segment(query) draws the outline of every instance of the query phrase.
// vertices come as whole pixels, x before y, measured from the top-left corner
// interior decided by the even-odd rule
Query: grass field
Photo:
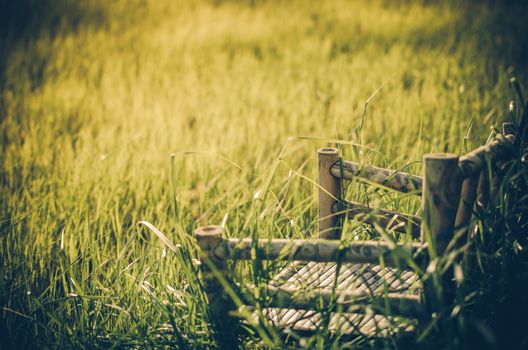
[[[509,102],[516,97],[508,82],[513,73],[526,83],[528,38],[525,7],[518,4],[439,3],[423,1],[345,1],[323,2],[285,1],[138,1],[60,0],[56,1],[26,1],[25,7],[3,4],[6,15],[0,29],[0,141],[0,256],[0,347],[5,348],[41,348],[148,347],[210,348],[214,345],[203,312],[203,296],[188,257],[195,255],[189,235],[199,224],[226,224],[229,236],[240,237],[259,232],[260,236],[311,237],[316,231],[316,186],[308,179],[316,179],[316,149],[343,140],[344,157],[395,169],[409,164],[410,171],[420,174],[423,153],[448,151],[460,154],[485,142],[491,129],[521,110],[517,103],[509,113]],[[499,346],[507,335],[496,331],[490,318],[480,317],[473,328],[468,317],[440,342],[447,348],[464,347],[465,329],[490,347]],[[354,191],[355,199],[374,203],[420,215],[419,201]],[[143,219],[153,224],[180,248],[176,254],[150,231],[136,225]],[[279,347],[250,337],[244,343],[248,348]],[[338,347],[333,339],[317,339],[319,348]],[[521,204],[509,214],[526,212]],[[169,322],[169,332],[157,329]]]

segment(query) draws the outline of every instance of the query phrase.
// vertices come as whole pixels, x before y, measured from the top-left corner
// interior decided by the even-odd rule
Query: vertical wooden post
[[[472,226],[470,226],[474,208],[477,208],[477,203],[475,202],[477,195],[477,191],[481,178],[482,171],[475,175],[465,179],[462,184],[460,202],[456,216],[455,225],[457,237],[456,248],[459,248],[468,242],[471,238],[471,230]],[[464,256],[461,260],[465,266],[466,273],[472,274],[473,270],[472,260],[473,259],[471,255],[474,254],[473,248],[470,248],[464,251]]]
[[[422,203],[423,209],[422,234],[422,241],[426,241],[429,247],[430,261],[434,264],[438,264],[438,256],[444,255],[447,247],[453,236],[454,226],[460,198],[462,179],[458,166],[458,156],[451,154],[427,154],[423,156],[424,166],[424,174]],[[424,281],[424,296],[427,307],[430,312],[437,312],[446,305],[451,303],[454,297],[455,287],[453,280],[453,268],[440,275],[441,266],[432,271],[427,269],[431,274],[429,278]]]
[[[487,206],[489,195],[489,180],[487,167],[485,166],[478,174],[468,179],[464,180],[462,187],[461,202],[457,215],[456,226],[462,225],[462,226],[466,225],[464,233],[465,235],[465,242],[470,241],[475,235],[478,224],[468,225],[468,224],[471,219],[471,213],[469,209],[476,211],[478,211]],[[467,277],[473,278],[474,274],[478,271],[476,257],[476,248],[474,245],[470,245],[464,253],[463,261],[464,273]],[[469,207],[472,199],[473,201],[473,206]],[[473,190],[472,186],[474,186],[474,193]]]
[[[477,193],[477,189],[479,182],[480,172],[476,175],[468,178],[463,181],[461,191],[461,197],[460,202],[457,213],[455,223],[455,228],[462,228],[466,225],[467,226],[472,216],[475,200]],[[468,229],[466,226],[465,231],[467,234]]]
[[[208,301],[208,316],[211,323],[217,344],[222,349],[234,349],[238,348],[237,340],[238,336],[239,324],[238,320],[234,317],[230,317],[229,312],[236,310],[233,300],[225,293],[223,284],[214,274],[219,273],[228,281],[228,275],[227,264],[225,260],[221,259],[215,254],[215,250],[222,244],[224,229],[220,226],[210,225],[197,228],[195,234],[200,250],[202,274],[204,282],[205,291]]]
[[[433,249],[433,254],[438,255],[443,255],[448,244],[452,238],[453,230],[460,198],[462,179],[458,166],[458,156],[451,154],[426,154],[423,159],[424,161],[424,171],[423,194],[422,202],[424,219],[422,223],[422,240],[425,240]]]
[[[480,172],[479,182],[477,187],[476,206],[479,209],[485,208],[489,202],[490,192],[490,187],[489,182],[488,171],[487,167],[483,167],[485,168]]]
[[[336,178],[331,174],[330,169],[335,163],[339,161],[339,156],[337,148],[323,148],[318,150],[319,194],[319,203],[318,216],[319,214],[318,229],[319,237],[329,239],[339,239],[341,235],[341,224],[340,215],[333,213],[332,208],[341,202],[341,179]]]

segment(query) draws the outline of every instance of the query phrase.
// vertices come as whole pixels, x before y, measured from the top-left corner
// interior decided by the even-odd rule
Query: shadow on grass
[[[103,10],[99,7],[97,2],[92,2],[89,6],[85,6],[81,1],[67,0],[0,0],[0,88],[4,86],[5,80],[5,68],[11,52],[18,47],[29,47],[33,41],[42,36],[54,37],[76,31],[81,27],[88,25],[98,27],[103,25],[107,19]]]

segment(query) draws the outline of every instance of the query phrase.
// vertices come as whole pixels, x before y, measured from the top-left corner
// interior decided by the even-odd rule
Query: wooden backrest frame
[[[415,175],[371,166],[362,167],[358,164],[340,159],[337,148],[323,148],[318,150],[319,196],[319,216],[318,233],[320,238],[329,239],[340,239],[344,214],[351,218],[359,218],[363,215],[364,221],[371,224],[376,222],[385,227],[391,226],[397,231],[405,231],[410,228],[412,233],[421,235],[422,242],[429,244],[434,255],[443,254],[452,238],[455,227],[462,227],[470,221],[477,196],[488,197],[485,192],[487,173],[486,165],[488,161],[495,165],[507,158],[511,153],[511,146],[515,139],[513,123],[503,123],[503,134],[498,134],[492,141],[461,157],[447,153],[427,154],[423,156],[423,178]],[[381,209],[370,208],[360,204],[347,201],[343,198],[342,181],[354,178],[363,179],[406,193],[413,191],[418,195],[421,187],[423,214],[421,218],[407,214]]]

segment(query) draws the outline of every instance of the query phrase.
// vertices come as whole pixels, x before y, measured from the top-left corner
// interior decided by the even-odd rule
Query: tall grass
[[[198,224],[225,224],[229,236],[311,237],[316,228],[315,176],[315,149],[336,139],[362,144],[365,148],[343,146],[345,157],[396,169],[410,164],[409,170],[419,174],[422,153],[448,150],[457,153],[485,142],[490,127],[510,118],[507,106],[513,92],[507,88],[512,66],[526,67],[520,59],[526,47],[522,5],[432,4],[425,2],[294,2],[74,1],[62,0],[40,7],[25,25],[7,20],[1,25],[0,171],[0,272],[0,343],[3,348],[62,347],[66,348],[121,347],[149,347],[209,348],[214,345],[206,320],[201,285],[193,260],[196,249],[189,235]],[[494,325],[500,318],[490,317],[489,310],[499,310],[503,302],[516,300],[508,288],[524,272],[508,268],[517,264],[512,250],[523,246],[526,164],[518,159],[501,188],[514,200],[485,214],[478,249],[487,252],[479,275],[462,295],[476,323],[472,329],[493,344],[503,341]],[[363,187],[349,189],[354,199],[380,201],[385,207],[419,214],[419,203],[410,199],[374,198]],[[144,219],[153,224],[174,244],[174,252],[152,232],[136,225]],[[465,345],[457,327],[444,345]],[[254,349],[265,345],[252,338],[245,344]],[[240,280],[253,282],[247,266]],[[515,103],[513,113],[522,113],[521,104]],[[462,329],[471,323],[455,318]],[[28,0],[27,12],[37,5]],[[521,81],[526,79],[524,72],[517,72]]]

